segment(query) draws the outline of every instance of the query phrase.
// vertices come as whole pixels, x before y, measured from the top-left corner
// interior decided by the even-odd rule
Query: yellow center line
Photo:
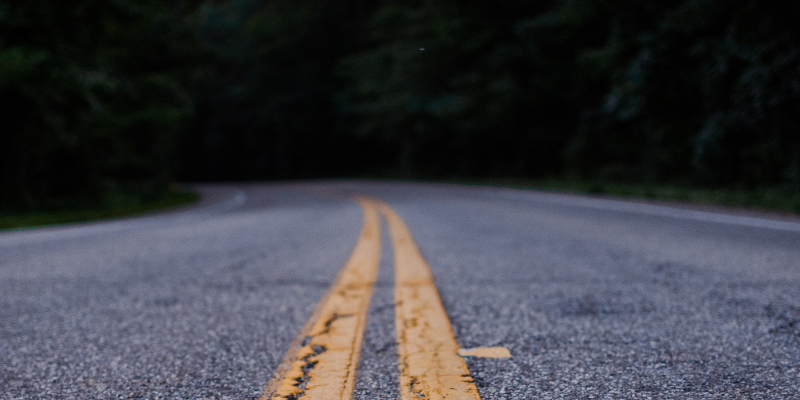
[[[460,349],[458,352],[459,355],[463,357],[493,358],[512,358],[510,351],[505,347],[480,347],[478,348],[464,349]]]
[[[451,400],[460,399],[481,400],[464,359],[457,354],[459,347],[452,328],[441,302],[430,268],[424,259],[404,221],[386,204],[380,202],[379,207],[388,223],[394,249],[395,269],[395,325],[398,343],[400,392],[402,400]]]
[[[380,222],[375,204],[371,201],[359,197],[359,201],[364,213],[364,221],[360,236],[352,254],[327,293],[322,299],[284,357],[283,362],[262,395],[261,400],[274,399],[296,399],[300,397],[311,399],[350,399],[354,387],[357,367],[370,299],[380,260]]]

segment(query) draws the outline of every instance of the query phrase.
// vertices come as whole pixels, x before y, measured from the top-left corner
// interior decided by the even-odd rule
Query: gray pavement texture
[[[329,181],[325,182],[197,185],[204,196],[200,205],[174,212],[105,222],[0,233],[0,399],[257,399],[293,339],[353,249],[362,221],[361,208],[346,196],[356,193],[382,198],[405,219],[430,265],[457,339],[462,347],[506,346],[512,359],[466,359],[483,399],[800,399],[800,224],[791,220],[769,219],[588,197],[497,188],[412,183]],[[393,399],[398,398],[393,300],[392,250],[384,227],[381,268],[370,308],[354,395],[358,399]]]

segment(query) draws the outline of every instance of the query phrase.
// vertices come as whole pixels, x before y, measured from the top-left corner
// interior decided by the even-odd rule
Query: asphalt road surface
[[[227,184],[199,185],[202,203],[184,210],[114,221],[0,233],[0,399],[257,399],[278,393],[276,384],[288,382],[289,398],[308,397],[325,380],[349,389],[355,399],[439,398],[542,399],[800,399],[800,225],[799,221],[579,196],[497,188],[426,184],[342,181],[239,185]],[[508,349],[510,358],[453,355],[458,347]],[[464,389],[452,389],[440,373],[451,366],[467,372],[455,376]],[[337,283],[360,293],[336,300]],[[348,347],[325,335],[346,332]],[[413,281],[428,272],[436,279]]]

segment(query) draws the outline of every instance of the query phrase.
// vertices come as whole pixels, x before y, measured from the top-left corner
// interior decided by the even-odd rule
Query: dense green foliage
[[[0,157],[3,208],[46,208],[64,203],[107,204],[132,194],[149,197],[161,194],[171,181],[169,162],[173,155],[176,133],[191,115],[191,94],[186,89],[189,77],[198,64],[196,34],[200,21],[181,9],[160,1],[79,1],[73,2],[32,0],[0,3],[0,99],[3,118],[3,144]]]
[[[198,83],[195,101],[197,117],[184,132],[177,175],[183,179],[200,180],[263,179],[326,176],[356,172],[360,166],[357,153],[365,144],[346,135],[336,97],[342,83],[332,74],[338,61],[344,55],[357,52],[360,30],[353,17],[358,15],[361,0],[324,1],[314,0],[288,0],[254,1],[241,0],[229,2],[207,10],[205,25],[202,30],[203,42],[215,56],[215,62],[205,79]]]
[[[771,188],[797,193],[800,189],[800,32],[796,27],[800,4],[782,5],[751,0],[593,1],[358,0],[78,1],[33,0],[24,2],[0,1],[0,97],[3,120],[0,172],[1,209],[32,209],[73,202],[105,204],[129,195],[157,197],[174,180],[264,179],[353,175],[575,177],[605,180]]]
[[[637,180],[680,180],[711,184],[800,184],[800,139],[798,113],[800,106],[800,38],[794,25],[800,6],[791,9],[757,1],[602,1],[581,0],[546,2],[503,1],[499,2],[430,0],[387,3],[372,15],[370,27],[372,42],[371,50],[345,58],[340,65],[360,115],[359,128],[368,135],[380,135],[392,143],[399,166],[441,173],[545,175],[570,173],[608,179]]]

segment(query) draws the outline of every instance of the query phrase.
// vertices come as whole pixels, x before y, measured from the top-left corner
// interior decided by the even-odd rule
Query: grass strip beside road
[[[106,207],[58,210],[0,214],[0,230],[13,229],[21,229],[91,221],[116,218],[120,218],[167,210],[196,203],[199,199],[199,194],[195,192],[186,190],[172,190],[157,200],[141,202],[137,201],[128,201],[124,204]]]

